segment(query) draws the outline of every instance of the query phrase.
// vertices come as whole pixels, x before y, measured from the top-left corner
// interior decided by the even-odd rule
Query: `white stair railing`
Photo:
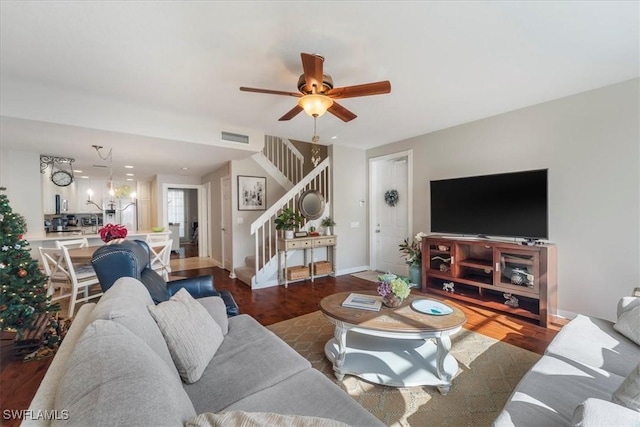
[[[274,136],[266,135],[265,142],[262,152],[265,157],[293,184],[297,184],[302,178],[304,174],[303,168],[304,162],[304,157],[299,151],[289,140]]]
[[[270,265],[278,251],[278,242],[276,236],[275,223],[274,221],[281,209],[288,207],[298,213],[298,209],[296,201],[298,196],[306,190],[313,189],[320,191],[323,195],[327,203],[331,202],[330,186],[330,158],[326,158],[311,172],[301,180],[258,218],[251,225],[251,234],[255,236],[255,268],[256,274],[252,282],[252,286],[259,283],[260,272],[259,261],[260,259],[264,260],[262,268],[264,270]],[[275,245],[268,244],[275,240]]]

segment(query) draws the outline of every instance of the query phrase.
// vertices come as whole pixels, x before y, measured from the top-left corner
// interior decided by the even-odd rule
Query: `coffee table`
[[[332,363],[336,378],[341,381],[346,374],[355,375],[369,382],[398,387],[433,385],[437,387],[441,394],[446,395],[450,389],[452,380],[458,369],[458,363],[450,353],[451,345],[451,336],[459,331],[466,320],[465,313],[452,305],[453,313],[439,316],[420,313],[411,307],[412,301],[426,297],[413,295],[406,299],[400,307],[393,309],[383,306],[379,312],[345,307],[341,305],[351,292],[342,292],[324,298],[320,303],[320,309],[331,323],[335,325],[334,337],[325,344],[325,354]],[[370,295],[377,295],[374,291],[356,293]]]

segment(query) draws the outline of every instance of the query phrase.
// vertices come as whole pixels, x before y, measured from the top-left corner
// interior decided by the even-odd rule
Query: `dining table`
[[[79,248],[71,248],[68,250],[70,258],[74,264],[89,264],[91,261],[93,255],[96,250],[105,245],[98,245],[94,246],[90,246]]]

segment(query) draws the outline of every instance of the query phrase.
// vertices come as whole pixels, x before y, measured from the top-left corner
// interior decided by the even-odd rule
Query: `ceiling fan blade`
[[[327,110],[327,111],[345,122],[349,122],[357,117],[354,113],[334,101],[333,105]]]
[[[391,85],[389,81],[379,81],[381,82],[376,82],[351,86],[330,89],[326,94],[332,98],[338,99],[373,95],[390,93],[391,89]]]
[[[251,92],[268,94],[283,95],[296,97],[300,97],[303,96],[299,93],[280,91],[264,89],[254,88],[244,87],[240,87],[240,91]]]
[[[291,119],[301,112],[302,110],[303,112],[303,108],[297,105],[279,119],[279,121],[286,121]]]
[[[306,84],[306,91],[312,94],[314,85],[315,85],[317,93],[323,91],[323,64],[324,58],[318,55],[309,54],[305,53],[301,53],[302,62]]]

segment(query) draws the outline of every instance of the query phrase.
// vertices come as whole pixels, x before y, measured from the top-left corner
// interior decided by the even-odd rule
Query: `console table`
[[[315,277],[330,275],[335,277],[335,256],[337,239],[335,235],[329,236],[310,236],[290,239],[278,238],[278,283],[283,285],[287,288],[289,282],[308,279],[307,277],[296,280],[289,280],[287,277],[287,264],[288,252],[292,251],[303,250],[304,254],[304,264],[310,271],[310,278],[313,283]],[[331,265],[331,272],[324,274],[315,274],[314,267],[309,265],[309,258],[312,265],[314,261],[314,249],[326,247],[327,260]],[[310,258],[308,256],[309,252]]]

